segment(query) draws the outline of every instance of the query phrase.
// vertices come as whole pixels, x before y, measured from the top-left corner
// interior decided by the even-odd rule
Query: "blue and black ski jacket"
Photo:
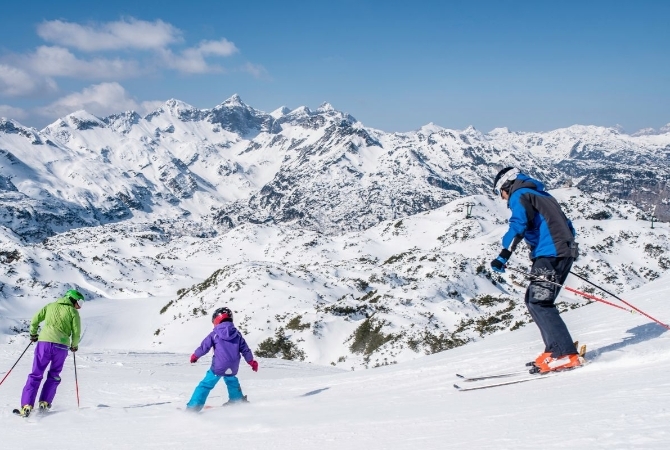
[[[509,221],[509,229],[502,239],[502,246],[508,250],[516,238],[523,238],[531,250],[531,259],[533,260],[539,257],[566,257],[573,256],[572,247],[574,245],[575,231],[571,221],[566,217],[557,201],[551,195],[544,191],[544,185],[539,181],[531,178],[524,174],[519,174],[512,184],[509,190],[508,207],[513,213]]]

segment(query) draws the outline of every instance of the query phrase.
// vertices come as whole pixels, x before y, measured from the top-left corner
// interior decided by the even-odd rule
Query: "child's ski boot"
[[[13,413],[22,417],[27,418],[30,414],[32,410],[32,406],[30,405],[24,405],[22,408],[13,410]]]
[[[49,412],[51,408],[51,404],[50,404],[45,401],[40,401],[38,404],[38,408],[40,412],[45,413],[45,412]]]
[[[222,406],[229,406],[238,404],[249,403],[249,402],[246,395],[244,395],[241,399],[235,400],[230,400],[223,404]]]

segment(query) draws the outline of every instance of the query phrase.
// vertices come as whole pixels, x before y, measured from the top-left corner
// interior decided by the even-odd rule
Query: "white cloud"
[[[168,67],[183,73],[190,74],[198,74],[218,72],[226,72],[222,67],[208,63],[205,58],[207,56],[216,56],[225,57],[230,56],[238,52],[237,47],[231,42],[224,38],[218,41],[203,41],[196,47],[189,48],[176,55],[167,48],[162,53],[163,61]]]
[[[81,24],[59,20],[41,22],[37,30],[40,37],[53,44],[39,46],[29,53],[4,55],[0,61],[0,95],[17,97],[57,91],[56,79],[62,78],[106,82],[83,89],[40,109],[40,113],[46,116],[67,114],[73,110],[75,104],[90,104],[89,110],[116,110],[127,105],[138,110],[143,107],[128,97],[122,87],[114,82],[124,79],[134,78],[171,69],[186,75],[228,72],[220,63],[220,59],[237,54],[239,50],[234,43],[224,38],[216,40],[204,40],[195,46],[186,48],[173,46],[183,41],[182,31],[170,24],[159,20],[151,22],[130,18],[112,22],[93,24]],[[247,64],[241,68],[235,70],[249,73],[258,78],[267,77],[267,71],[260,65]],[[108,108],[103,108],[104,103],[94,101],[107,95],[118,101]],[[123,53],[98,56],[80,52],[123,51]],[[138,57],[138,50],[151,51]]]
[[[208,73],[222,71],[222,68],[216,66],[212,66],[207,63],[201,54],[194,49],[188,49],[177,55],[173,54],[171,51],[167,50],[161,54],[165,65],[170,68],[183,73],[190,74],[195,74]]]
[[[24,62],[34,73],[46,76],[56,76],[85,79],[104,79],[109,80],[120,79],[137,76],[141,73],[137,62],[118,59],[97,58],[90,60],[84,60],[80,59],[65,48],[57,47],[41,46],[32,54],[25,57]]]
[[[53,80],[32,74],[20,68],[4,64],[0,64],[0,95],[13,96],[23,96],[32,94],[41,91],[56,91],[56,85]]]
[[[26,111],[20,108],[13,107],[9,105],[0,105],[0,117],[6,117],[12,119],[23,119],[29,116]]]
[[[88,26],[57,20],[44,22],[38,26],[38,35],[48,42],[89,52],[126,49],[154,50],[166,48],[168,45],[182,41],[182,32],[171,24],[158,20],[150,22],[129,18],[131,19]]]
[[[47,106],[39,108],[35,111],[39,114],[46,117],[53,118],[62,117],[75,111],[83,109],[94,115],[103,116],[122,111],[133,110],[138,110],[140,106],[125,90],[119,83],[102,83],[88,87],[79,92],[70,94],[61,98]]]
[[[256,78],[261,79],[269,79],[271,78],[267,70],[261,65],[251,63],[247,63],[240,67],[239,71],[248,73]]]
[[[199,53],[205,56],[210,55],[222,56],[225,57],[233,55],[239,51],[235,45],[235,44],[224,38],[218,41],[203,41],[198,45],[197,50]]]

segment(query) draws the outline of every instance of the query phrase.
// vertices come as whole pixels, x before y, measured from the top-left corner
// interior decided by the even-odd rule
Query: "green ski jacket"
[[[44,321],[45,323],[39,335],[38,341],[51,342],[73,347],[77,347],[79,343],[81,328],[79,312],[74,307],[68,298],[62,297],[56,301],[45,306],[32,318],[30,329],[30,335],[36,334],[40,323]]]

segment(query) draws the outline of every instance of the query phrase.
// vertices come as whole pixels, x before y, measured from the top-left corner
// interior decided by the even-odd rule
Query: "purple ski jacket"
[[[243,355],[247,363],[253,360],[253,355],[242,335],[237,330],[232,322],[222,322],[204,339],[199,347],[194,352],[197,358],[204,356],[213,346],[214,352],[211,368],[213,373],[220,376],[233,376],[237,374],[240,362],[240,354]]]

